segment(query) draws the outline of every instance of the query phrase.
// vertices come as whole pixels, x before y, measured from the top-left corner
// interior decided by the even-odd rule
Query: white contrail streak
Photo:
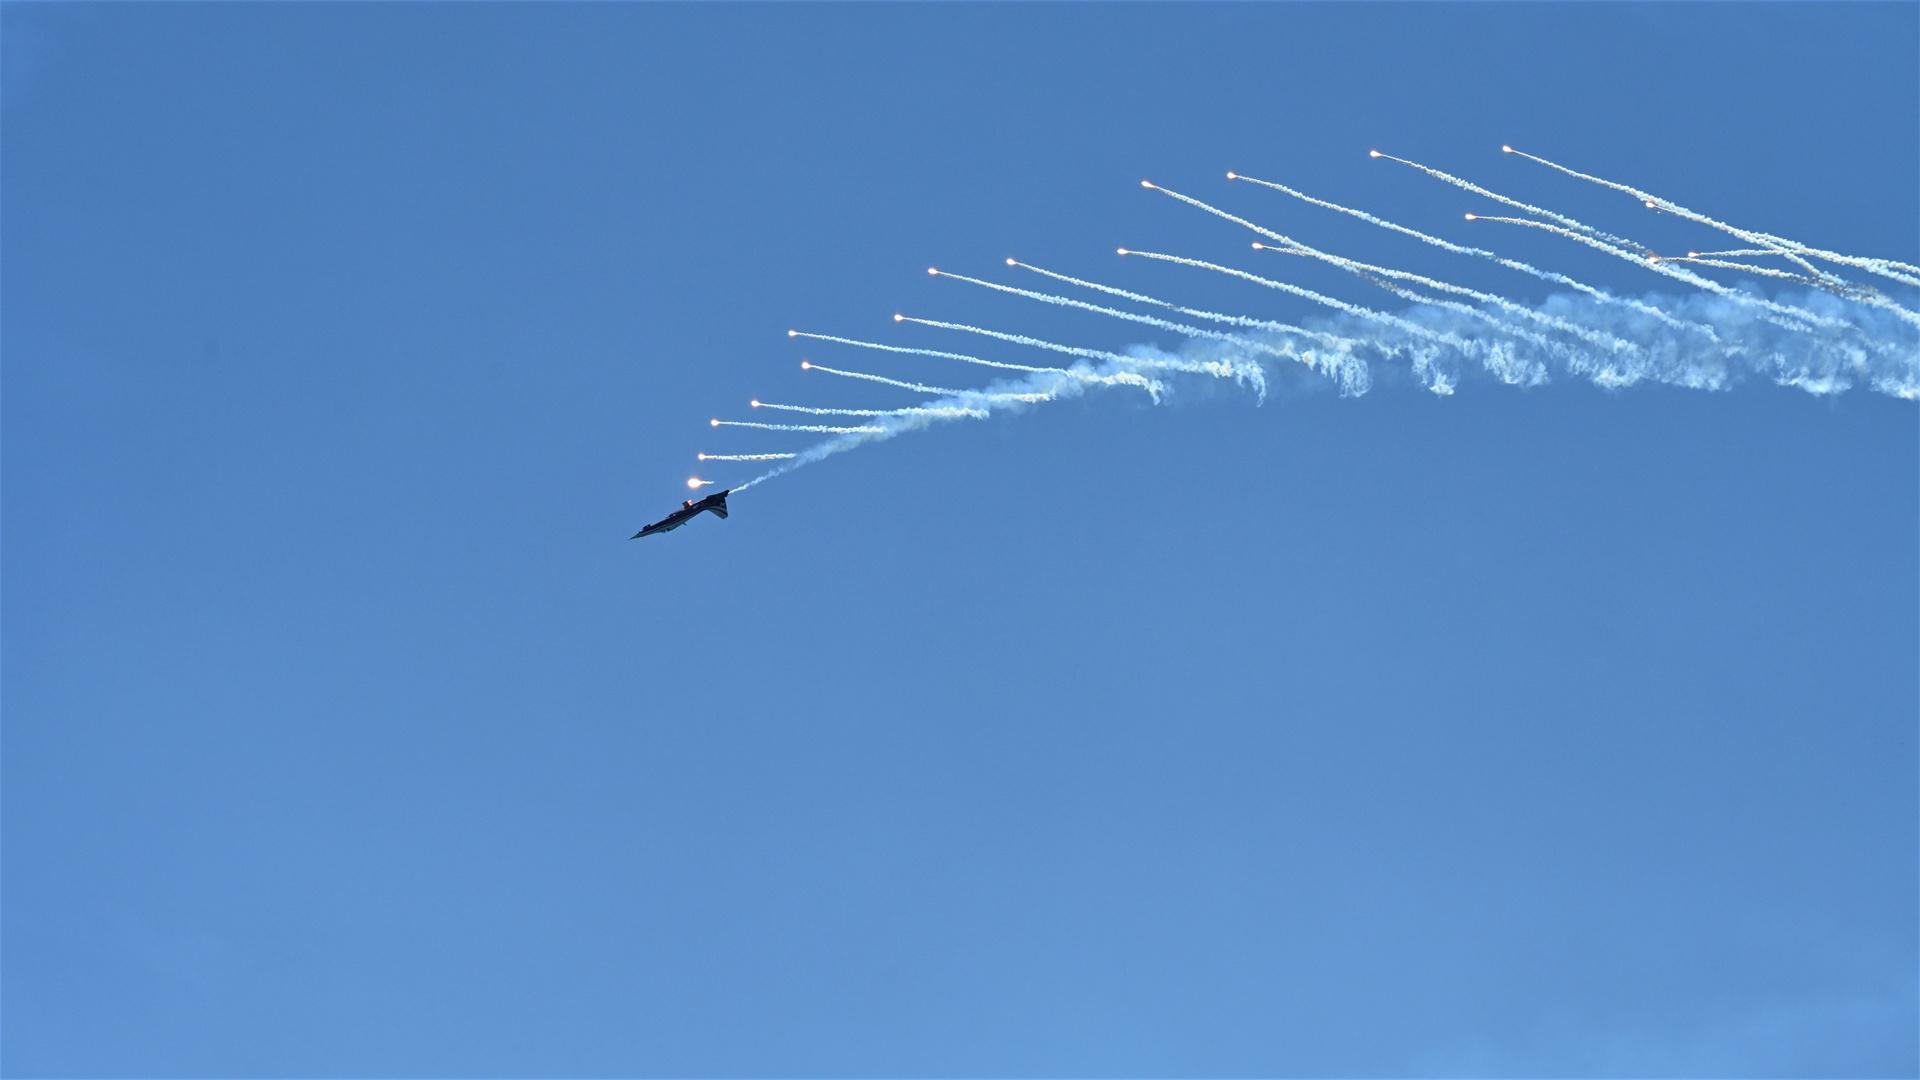
[[[1567,216],[1500,195],[1463,179],[1424,165],[1377,151],[1371,151],[1370,156],[1400,163],[1462,189],[1559,223],[1563,226],[1619,247],[1628,249],[1644,257],[1651,257],[1657,254],[1634,241],[1603,232]]]
[[[1764,317],[1788,329],[1806,330],[1809,323],[1835,328],[1849,326],[1844,321],[1821,316],[1801,308],[1791,307],[1744,293],[1685,270],[1672,267],[1657,256],[1640,257],[1597,238],[1547,222],[1534,221],[1530,219],[1468,214],[1467,219],[1511,224],[1543,230],[1595,248],[1724,297],[1763,308],[1772,313]]]
[[[1541,345],[1551,345],[1544,338],[1481,310],[1450,302],[1424,297],[1375,279],[1371,275],[1412,282],[1457,295],[1466,295],[1600,346],[1618,351],[1634,347],[1614,335],[1604,335],[1519,305],[1500,297],[1429,277],[1359,262],[1322,251],[1175,191],[1144,182],[1143,186],[1156,190],[1227,220],[1235,222],[1286,245],[1282,253],[1298,254],[1322,260],[1362,277],[1408,300],[1453,308],[1498,325],[1511,334]],[[1266,246],[1255,243],[1256,250]]]
[[[1659,257],[1659,262],[1729,269],[1817,287],[1865,303],[1873,303],[1872,297],[1865,287],[1816,270],[1818,277],[1740,262],[1735,262],[1693,255],[1686,257]],[[1765,253],[1778,255],[1782,252]]]
[[[1791,308],[1726,287],[1686,270],[1668,265],[1653,251],[1636,242],[1608,234],[1569,217],[1506,197],[1452,175],[1414,162],[1373,151],[1373,156],[1400,163],[1459,187],[1559,223],[1559,227],[1523,219],[1467,215],[1468,220],[1489,220],[1528,225],[1564,236],[1654,271],[1728,298],[1762,307],[1781,318],[1806,321],[1824,325],[1843,325],[1801,308]],[[1802,330],[1806,327],[1782,323],[1789,328]]]
[[[1255,353],[1297,359],[1332,376],[1343,394],[1366,392],[1372,359],[1410,361],[1412,375],[1435,394],[1453,394],[1464,369],[1476,366],[1509,383],[1534,385],[1565,374],[1611,390],[1648,382],[1720,391],[1755,379],[1829,396],[1859,385],[1909,400],[1920,400],[1920,314],[1872,288],[1811,265],[1813,258],[1906,281],[1909,264],[1839,256],[1766,234],[1732,228],[1639,191],[1527,156],[1562,172],[1644,198],[1649,205],[1740,237],[1755,247],[1664,258],[1642,245],[1413,162],[1375,153],[1532,217],[1467,217],[1545,230],[1647,268],[1698,290],[1684,296],[1617,297],[1556,272],[1432,236],[1276,183],[1228,174],[1449,251],[1472,256],[1569,288],[1534,306],[1429,276],[1333,255],[1188,196],[1148,183],[1143,185],[1270,239],[1254,248],[1323,261],[1415,303],[1399,313],[1374,310],[1282,281],[1200,259],[1124,249],[1120,252],[1236,277],[1329,308],[1293,324],[1190,308],[1007,259],[1043,277],[1161,310],[1150,315],[932,269],[930,273],[1019,297],[1166,330],[1188,339],[1176,354],[1143,343],[1112,352],[954,322],[895,315],[895,321],[963,332],[1073,358],[1059,367],[1004,363],[965,354],[791,331],[790,336],[914,356],[958,360],[1007,372],[984,389],[953,389],[802,362],[802,367],[931,396],[929,401],[894,409],[843,409],[752,401],[752,407],[815,418],[854,418],[848,427],[828,422],[786,424],[713,420],[712,425],[825,436],[799,452],[698,455],[700,461],[767,462],[771,468],[731,490],[736,492],[831,455],[952,420],[975,419],[1086,394],[1099,386],[1140,385],[1159,403],[1168,386],[1142,372],[1180,372],[1235,379],[1265,394],[1267,367]],[[1737,291],[1686,269],[1688,265],[1743,273],[1807,288],[1769,298],[1748,282]],[[1730,260],[1770,257],[1789,259],[1794,271]],[[1171,313],[1225,328],[1207,329],[1164,316]]]
[[[1017,408],[1084,394],[1089,387],[1102,385],[1101,379],[1129,373],[1117,370],[1118,361],[1131,365],[1147,362],[1144,357],[1118,357],[1105,368],[1089,372],[1099,378],[1093,381],[1077,377],[1082,372],[1045,369],[1033,372],[1016,382],[995,384],[979,391],[944,391],[948,396],[913,409],[875,418],[877,422],[870,428],[853,429],[823,441],[801,452],[797,457],[732,489],[737,492],[804,465],[864,444],[920,429],[950,418],[986,416],[997,407]],[[1159,384],[1148,379],[1154,394],[1158,401]]]
[[[1404,319],[1345,302],[1289,283],[1277,281],[1232,268],[1208,262],[1176,256],[1121,248],[1122,255],[1133,255],[1216,271],[1299,296],[1361,318],[1398,328],[1415,335],[1441,342],[1466,351],[1469,343],[1453,335],[1438,333]]]
[[[801,365],[803,370],[816,370],[839,376],[866,380],[924,393],[932,393],[950,396],[961,394],[965,391],[937,387],[891,379],[876,375],[839,370],[812,363],[804,360]]]
[[[1163,307],[1197,318],[1250,328],[1300,336],[1337,346],[1350,346],[1358,343],[1352,340],[1281,322],[1219,313],[1185,307],[1144,295],[1054,272],[1010,258],[1007,265],[1026,269],[1052,279],[1113,295],[1141,303]]]
[[[749,402],[752,407],[798,412],[819,415],[833,415],[871,417],[916,415],[923,414],[983,417],[987,415],[984,411],[964,409],[934,409],[915,407],[887,410],[867,410],[807,407],[756,401]]]
[[[1503,151],[1540,163],[1567,175],[1632,195],[1649,208],[1665,211],[1751,242],[1771,247],[1772,253],[1784,257],[1808,271],[1813,277],[1811,284],[1862,303],[1887,309],[1916,326],[1920,326],[1920,315],[1872,290],[1838,277],[1813,265],[1801,253],[1866,270],[1911,285],[1920,285],[1920,278],[1891,269],[1887,260],[1868,259],[1810,248],[1800,243],[1768,234],[1739,229],[1635,188],[1576,171],[1547,160],[1503,146]],[[1729,267],[1763,275],[1806,281],[1797,275],[1768,269],[1734,264]],[[1683,261],[1725,267],[1730,265],[1691,258],[1687,260],[1659,259],[1662,263]]]
[[[1310,196],[1281,184],[1229,172],[1228,180],[1241,180],[1272,188],[1309,203],[1352,216],[1382,228],[1403,234],[1451,252],[1488,259],[1499,265],[1547,281],[1568,286],[1604,302],[1625,306],[1660,320],[1676,328],[1698,333],[1717,340],[1712,328],[1701,324],[1682,321],[1651,305],[1631,298],[1619,297],[1557,272],[1542,270],[1521,261],[1508,258],[1491,251],[1457,244],[1395,223],[1366,212]]]
[[[922,319],[896,314],[895,320],[972,333],[1010,342],[1119,365],[1206,374],[1234,379],[1252,384],[1263,399],[1265,392],[1265,371],[1257,364],[1237,363],[1231,360],[1217,361],[1176,360],[1123,355],[1104,351],[1062,345],[1023,335],[1009,334],[964,324]]]
[[[1462,288],[1421,276],[1372,267],[1320,251],[1290,237],[1278,233],[1179,192],[1144,181],[1142,186],[1162,193],[1214,215],[1242,226],[1285,245],[1285,251],[1323,260],[1364,277],[1372,272],[1395,278],[1417,280],[1429,286],[1457,292],[1467,291]],[[1454,307],[1502,326],[1509,332],[1541,344],[1546,342],[1529,332],[1502,322],[1483,312],[1418,295],[1375,279],[1370,279],[1376,284],[1414,302]]]
[[[1052,371],[1066,375],[1067,369],[1035,367],[987,360],[969,355],[926,349],[895,346],[841,337],[788,330],[789,337],[801,337],[896,353],[952,359],[989,367],[1027,372]]]
[[[812,425],[787,425],[750,422],[726,421],[715,419],[710,422],[712,426],[742,427],[769,430],[838,434],[861,433],[881,433],[886,429],[878,427],[839,427]]]
[[[1312,369],[1322,369],[1338,381],[1343,393],[1354,394],[1363,393],[1370,385],[1370,378],[1364,362],[1355,356],[1355,350],[1368,344],[1357,339],[1330,334],[1276,321],[1224,314],[1180,306],[1148,296],[1050,271],[1009,258],[1008,265],[1023,268],[1053,279],[1142,303],[1159,306],[1198,318],[1302,338],[1323,345],[1323,351],[1282,352]]]
[[[1089,371],[1052,367],[1039,367],[987,360],[962,354],[927,349],[896,346],[839,337],[788,330],[788,336],[810,338],[894,353],[956,359],[988,367],[1032,373],[1051,373],[1102,385],[1129,385],[1141,388],[1157,399],[1164,387],[1160,384],[1137,374],[1124,372],[1107,375],[1097,375]]]
[[[1681,206],[1671,201],[1629,186],[1577,171],[1536,156],[1503,145],[1502,150],[1547,166],[1564,174],[1631,195],[1652,208],[1662,210],[1768,248],[1770,253],[1786,257],[1830,282],[1845,282],[1818,269],[1799,256],[1806,255],[1872,272],[1909,285],[1920,285],[1920,267],[1893,260],[1847,255],[1816,248],[1767,233],[1737,228]]]
[[[1254,249],[1319,258],[1361,276],[1378,275],[1385,278],[1410,281],[1445,292],[1467,296],[1599,346],[1617,351],[1632,350],[1636,346],[1616,336],[1600,333],[1510,301],[1502,297],[1420,275],[1327,255],[1301,245],[1297,248],[1277,248],[1255,243]],[[1447,307],[1488,321],[1519,337],[1548,347],[1560,347],[1538,335],[1492,316],[1483,310],[1454,302],[1433,300],[1376,280],[1376,283],[1397,294],[1421,302]]]
[[[930,268],[929,273],[936,276],[945,277],[979,286],[1060,306],[1093,312],[1124,320],[1138,322],[1193,337],[1204,338],[1237,344],[1278,355],[1283,355],[1279,349],[1240,335],[1236,335],[1202,329],[1153,317],[1018,288]]]

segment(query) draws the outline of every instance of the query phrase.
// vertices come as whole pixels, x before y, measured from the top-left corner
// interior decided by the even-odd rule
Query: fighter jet
[[[629,539],[635,539],[649,535],[674,530],[702,512],[710,511],[724,520],[728,515],[726,498],[731,489],[726,489],[697,501],[685,501],[682,508],[673,512],[661,521],[646,526]]]

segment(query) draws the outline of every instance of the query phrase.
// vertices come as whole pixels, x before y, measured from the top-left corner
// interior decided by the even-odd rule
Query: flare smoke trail
[[[1009,342],[1113,364],[1128,364],[1172,371],[1209,374],[1218,377],[1229,377],[1252,383],[1264,399],[1265,387],[1265,372],[1257,363],[1226,361],[1194,361],[1170,357],[1128,357],[1105,351],[1058,344],[1022,335],[1006,333],[958,323],[952,323],[895,315],[894,320],[972,333]]]
[[[1144,295],[1050,271],[1009,258],[1005,261],[1010,266],[1023,268],[1053,279],[1146,304],[1162,307],[1202,319],[1254,329],[1276,331],[1314,339],[1330,345],[1342,343],[1346,340],[1333,335],[1317,333],[1298,326],[1269,320],[1223,314],[1179,306]]]
[[[1391,313],[1206,259],[1121,248],[1119,254],[1230,276],[1308,301],[1329,311],[1294,322],[1206,310],[1007,259],[1006,264],[1070,286],[1231,329],[1211,330],[1166,318],[943,271],[929,273],[1026,300],[1165,330],[1186,340],[1175,353],[1145,344],[1111,352],[963,323],[894,315],[894,321],[1072,357],[1069,366],[1031,365],[936,349],[789,330],[789,336],[912,358],[955,360],[1004,372],[984,388],[956,389],[802,362],[800,367],[933,397],[887,410],[751,402],[754,408],[863,420],[856,426],[711,420],[712,426],[827,435],[801,451],[698,455],[699,461],[776,461],[780,464],[732,488],[735,493],[825,457],[953,419],[980,419],[1117,386],[1142,389],[1158,404],[1187,376],[1231,380],[1264,401],[1275,361],[1292,361],[1349,397],[1369,392],[1377,365],[1404,366],[1428,391],[1450,395],[1471,372],[1481,371],[1512,385],[1540,385],[1559,375],[1581,378],[1611,390],[1648,382],[1703,389],[1727,389],[1747,380],[1765,380],[1826,396],[1857,387],[1920,401],[1920,315],[1913,295],[1895,296],[1827,269],[1839,266],[1907,286],[1920,286],[1920,267],[1897,260],[1833,252],[1755,230],[1737,228],[1648,193],[1504,147],[1505,151],[1572,177],[1631,195],[1651,208],[1743,240],[1749,247],[1664,256],[1645,245],[1407,159],[1372,153],[1529,216],[1464,215],[1467,220],[1515,224],[1576,241],[1698,290],[1684,296],[1623,296],[1485,248],[1461,244],[1269,181],[1226,174],[1458,255],[1470,256],[1572,290],[1532,305],[1434,277],[1334,255],[1192,197],[1143,181],[1143,186],[1274,241],[1252,247],[1326,263],[1405,299],[1413,306]],[[1687,266],[1748,275],[1737,286],[1708,278]],[[1786,283],[1803,291],[1762,294],[1754,279]],[[1795,271],[1727,260],[1784,258]]]
[[[1059,306],[1079,309],[1154,326],[1192,337],[1242,344],[1263,351],[1270,351],[1266,344],[1247,337],[1206,330],[1157,318],[1086,303],[1050,294],[1040,293],[960,275],[930,269],[928,273]]]
[[[1649,208],[1662,210],[1766,247],[1766,254],[1779,254],[1815,273],[1843,284],[1850,284],[1818,270],[1800,256],[1809,255],[1838,264],[1856,267],[1908,285],[1920,285],[1920,267],[1892,260],[1861,258],[1813,248],[1770,234],[1739,229],[1688,209],[1665,199],[1628,186],[1576,171],[1539,157],[1503,146],[1503,151],[1547,166],[1570,176],[1624,192],[1642,200]]]
[[[837,434],[864,433],[881,433],[883,429],[876,427],[843,427],[816,425],[788,425],[754,422],[724,421],[716,419],[711,421],[713,427],[738,427],[777,431],[784,431]]]
[[[1630,298],[1619,298],[1560,273],[1541,270],[1521,261],[1505,258],[1491,251],[1460,245],[1377,217],[1369,213],[1312,197],[1281,184],[1229,172],[1227,179],[1244,181],[1275,189],[1314,205],[1322,206],[1457,254],[1472,255],[1549,282],[1566,285],[1603,302],[1624,305],[1663,321],[1676,329],[1689,330],[1713,337],[1711,327],[1679,320],[1652,305]]]
[[[870,374],[839,370],[803,361],[801,365],[803,370],[816,370],[843,377],[866,380],[924,393],[955,395],[961,393],[960,391],[901,381]]]
[[[954,409],[932,409],[915,407],[887,410],[874,410],[819,408],[755,401],[750,402],[750,407],[799,412],[818,415],[838,415],[872,417],[927,413],[940,415],[985,417],[979,410]]]

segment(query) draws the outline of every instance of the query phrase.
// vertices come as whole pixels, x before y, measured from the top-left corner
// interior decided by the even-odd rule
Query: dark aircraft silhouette
[[[675,511],[660,521],[646,526],[629,539],[635,539],[656,533],[670,531],[681,526],[702,512],[710,511],[724,520],[728,515],[726,498],[731,489],[726,489],[697,501],[685,501],[682,508]]]

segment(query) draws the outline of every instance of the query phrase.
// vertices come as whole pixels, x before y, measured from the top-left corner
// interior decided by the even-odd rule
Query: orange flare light
[[[801,366],[804,371],[811,368],[810,362],[803,360]]]
[[[1382,156],[1381,152],[1374,150],[1369,152],[1369,157],[1377,158]]]

